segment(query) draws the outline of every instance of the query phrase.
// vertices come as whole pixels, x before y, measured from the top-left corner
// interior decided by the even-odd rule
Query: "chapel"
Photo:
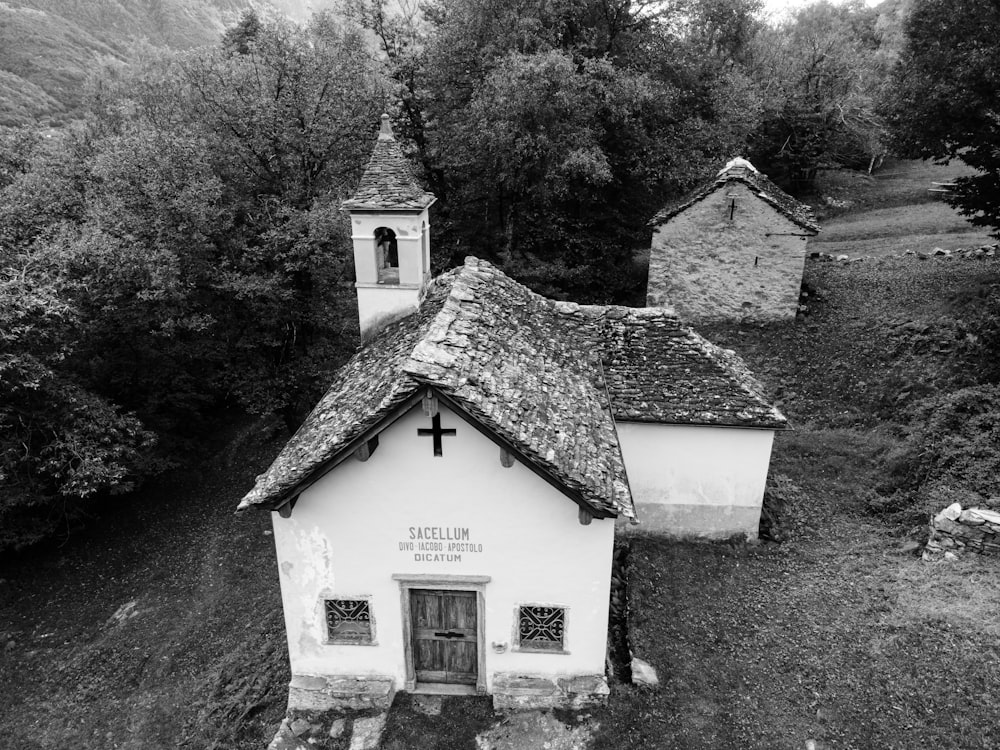
[[[686,322],[694,324],[726,320],[768,321],[794,318],[798,310],[808,239],[820,231],[810,208],[781,190],[747,160],[737,157],[726,164],[713,179],[663,208],[649,223],[652,229],[646,306],[669,306]]]
[[[335,376],[325,396],[239,505],[271,511],[292,674],[289,709],[385,708],[397,690],[451,694],[488,693],[498,708],[581,707],[607,695],[605,664],[614,535],[637,529],[676,536],[756,537],[773,436],[786,422],[735,354],[710,343],[682,324],[670,309],[580,305],[543,298],[476,257],[432,280],[429,269],[429,208],[435,199],[417,184],[384,116],[381,131],[357,192],[344,206],[351,216],[362,346]]]

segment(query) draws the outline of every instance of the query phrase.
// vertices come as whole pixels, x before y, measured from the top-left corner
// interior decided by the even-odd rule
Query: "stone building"
[[[289,708],[386,707],[395,691],[490,694],[500,708],[587,705],[608,693],[604,674],[614,533],[637,524],[668,535],[755,537],[774,432],[786,424],[735,355],[707,342],[664,309],[577,305],[543,298],[475,257],[431,281],[425,244],[428,199],[408,175],[384,167],[402,158],[386,122],[357,197],[344,203],[351,215],[358,273],[359,314],[365,343],[335,377],[327,393],[239,506],[271,511],[292,673]],[[397,237],[398,277],[386,260],[386,228]]]
[[[809,208],[782,191],[746,159],[736,158],[728,163],[714,179],[661,210],[651,221],[652,233],[646,303],[648,307],[670,307],[685,321],[695,323],[722,320],[773,320],[795,318],[798,306],[808,238],[820,231]]]

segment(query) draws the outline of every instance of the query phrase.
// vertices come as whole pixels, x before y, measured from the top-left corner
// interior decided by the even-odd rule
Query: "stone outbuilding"
[[[271,511],[292,674],[288,708],[386,707],[396,691],[491,694],[498,708],[584,706],[606,696],[605,664],[613,547],[616,532],[635,527],[677,536],[756,536],[773,435],[786,424],[736,356],[709,343],[664,309],[577,305],[541,297],[485,261],[469,257],[463,265],[431,280],[424,246],[427,197],[376,207],[370,199],[348,201],[357,259],[359,308],[364,344],[334,378],[326,394],[239,506]],[[387,150],[398,149],[386,122],[363,185],[378,182]],[[391,257],[383,228],[400,238]]]
[[[652,232],[646,305],[650,307],[671,307],[685,322],[696,323],[723,320],[776,320],[793,318],[797,313],[808,238],[820,231],[809,207],[786,194],[745,159],[737,158],[727,163],[714,179],[661,210],[651,221]]]

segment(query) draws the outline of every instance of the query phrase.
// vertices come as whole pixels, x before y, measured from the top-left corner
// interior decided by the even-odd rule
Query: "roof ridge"
[[[669,202],[646,224],[654,228],[665,223],[727,183],[734,181],[744,184],[759,197],[795,224],[813,233],[818,233],[820,229],[810,206],[798,200],[777,186],[768,176],[751,165],[749,169],[740,164],[730,166],[731,162],[718,172],[715,176],[689,191],[677,199]]]
[[[590,465],[583,457],[589,449],[610,438],[604,432],[614,433],[613,409],[598,355],[583,339],[573,335],[564,338],[565,346],[550,351],[551,340],[540,328],[554,335],[562,326],[545,323],[557,314],[557,303],[513,279],[489,262],[469,255],[462,266],[451,271],[451,284],[442,306],[402,367],[404,372],[417,381],[439,389],[502,439],[519,446],[527,459],[557,479],[596,511],[606,513],[609,505],[626,518],[635,516],[620,451]],[[580,435],[581,425],[559,422],[557,413],[547,411],[551,405],[542,394],[561,392],[565,387],[576,394],[583,411],[594,423]],[[523,383],[527,370],[517,363],[523,358],[536,363],[539,357],[548,359],[556,369],[538,371],[539,378]],[[554,433],[544,435],[552,442],[539,441],[539,435],[526,425],[541,418]],[[506,348],[513,361],[508,368],[492,366],[495,350]],[[495,318],[503,300],[504,322]],[[569,452],[582,451],[568,467]],[[501,393],[505,403],[495,401]],[[582,364],[593,359],[592,367]]]

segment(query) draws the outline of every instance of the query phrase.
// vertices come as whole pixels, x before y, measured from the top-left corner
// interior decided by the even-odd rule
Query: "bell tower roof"
[[[393,134],[388,115],[383,113],[378,137],[371,157],[354,195],[342,203],[343,208],[349,211],[423,211],[437,200],[433,194],[424,190],[417,182]]]

